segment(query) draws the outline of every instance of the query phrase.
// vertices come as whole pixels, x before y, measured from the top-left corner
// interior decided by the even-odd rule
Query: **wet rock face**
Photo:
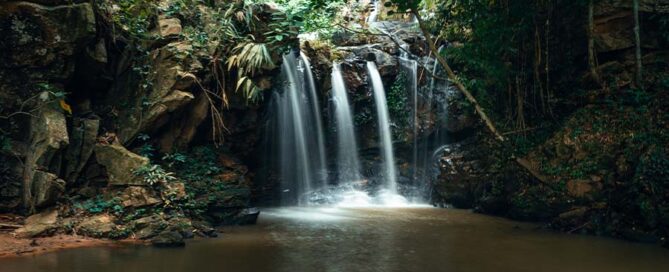
[[[3,105],[3,114],[16,111],[25,103],[25,107],[32,108],[42,101],[51,99],[45,91],[56,92],[73,73],[76,56],[95,36],[95,17],[91,4],[83,1],[44,1],[28,2],[14,1],[0,3],[0,46],[0,99]],[[53,183],[54,179],[42,179],[35,177],[35,168],[58,174],[64,162],[63,154],[70,141],[65,114],[56,106],[48,105],[33,113],[33,117],[14,120],[18,126],[17,133],[9,136],[13,140],[10,151],[2,155],[4,161],[9,163],[1,168],[13,175],[4,177],[8,180],[0,180],[0,192],[7,203],[2,205],[14,209],[21,202],[17,190],[26,185],[35,191],[25,195],[32,200],[24,199],[22,204],[31,206],[53,204],[56,193],[51,189],[59,187],[60,181]],[[4,156],[21,158],[24,163],[22,169],[10,163],[12,159],[4,160]],[[7,127],[2,123],[3,128],[12,131],[15,127]],[[23,186],[16,185],[23,182]]]
[[[4,101],[5,110],[10,110],[23,101],[39,93],[38,83],[47,83],[62,84],[74,72],[75,55],[79,53],[83,47],[95,37],[95,17],[91,3],[74,4],[70,3],[59,6],[44,6],[29,2],[9,2],[3,1],[0,5],[0,34],[3,38],[0,42],[0,73],[0,101]]]
[[[491,175],[486,171],[487,158],[484,153],[477,151],[477,140],[475,136],[459,143],[451,145],[444,149],[439,161],[440,171],[437,182],[434,187],[435,194],[437,198],[432,200],[439,205],[450,204],[457,208],[471,208],[475,207],[478,196],[482,190],[482,186],[487,180],[491,179]]]

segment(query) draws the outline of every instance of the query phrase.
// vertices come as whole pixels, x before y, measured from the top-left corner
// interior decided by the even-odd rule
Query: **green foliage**
[[[354,116],[354,122],[357,127],[367,124],[368,124],[373,121],[374,117],[369,108],[362,108],[364,109],[357,110]]]
[[[105,199],[100,194],[94,198],[86,200],[86,201],[74,204],[74,207],[80,209],[87,211],[88,213],[95,214],[110,211],[116,214],[120,214],[123,212],[123,208],[120,204],[120,199],[117,198]]]
[[[142,0],[118,0],[112,5],[103,8],[107,10],[115,10],[112,13],[112,19],[115,24],[128,33],[131,37],[139,39],[149,39],[149,28],[155,19],[158,10],[154,2]],[[100,4],[110,4],[110,3],[103,1],[99,1]]]
[[[342,0],[275,0],[275,2],[284,9],[287,18],[283,23],[285,28],[299,30],[300,33],[308,33],[313,32],[319,34],[320,39],[329,39],[337,28],[334,26],[342,21],[339,15],[341,11],[346,5],[346,1]],[[268,2],[260,0],[256,2]]]
[[[388,109],[389,113],[393,120],[397,125],[403,126],[409,124],[410,112],[408,105],[408,98],[410,94],[407,93],[406,90],[408,79],[408,75],[403,71],[398,74],[396,79],[390,89],[387,96],[387,101]]]
[[[134,175],[142,177],[145,182],[150,185],[159,185],[167,183],[176,180],[174,173],[165,171],[160,165],[154,164],[148,164],[141,167],[134,171]]]
[[[184,182],[188,196],[187,201],[181,205],[186,212],[194,216],[202,216],[211,204],[230,198],[231,199],[241,195],[248,194],[247,189],[234,182],[223,182],[217,177],[227,170],[218,165],[218,158],[220,151],[208,146],[202,146],[196,147],[186,153],[166,157],[164,161],[170,165],[169,169],[175,172],[177,177]]]
[[[11,140],[9,137],[8,133],[3,132],[5,131],[0,131],[0,152],[6,152],[10,151],[12,147]]]

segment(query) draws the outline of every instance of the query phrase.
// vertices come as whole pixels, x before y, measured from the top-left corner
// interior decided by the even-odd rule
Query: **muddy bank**
[[[113,247],[122,246],[128,244],[138,244],[143,242],[132,239],[117,241],[91,238],[73,235],[57,235],[49,237],[29,238],[18,238],[9,233],[5,232],[0,234],[0,258],[6,258],[37,255],[65,249],[81,248],[85,247],[106,246]]]

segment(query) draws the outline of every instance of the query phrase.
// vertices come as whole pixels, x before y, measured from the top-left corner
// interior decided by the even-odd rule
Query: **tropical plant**
[[[150,185],[155,185],[164,184],[168,182],[176,180],[174,173],[165,171],[160,165],[156,164],[147,164],[135,170],[134,173],[135,175],[143,178],[144,182]]]

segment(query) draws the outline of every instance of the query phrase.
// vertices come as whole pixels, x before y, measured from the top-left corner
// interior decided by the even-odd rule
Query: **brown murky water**
[[[161,249],[139,246],[119,248],[88,248],[69,250],[39,256],[0,260],[0,272],[48,271],[53,272],[95,272],[116,271],[127,272],[168,271],[296,271],[533,271],[635,271],[669,271],[669,250],[655,246],[587,236],[560,234],[537,230],[535,226],[476,214],[460,210],[421,208],[282,208],[263,210],[258,226],[230,228],[219,238],[189,242],[185,249]]]

